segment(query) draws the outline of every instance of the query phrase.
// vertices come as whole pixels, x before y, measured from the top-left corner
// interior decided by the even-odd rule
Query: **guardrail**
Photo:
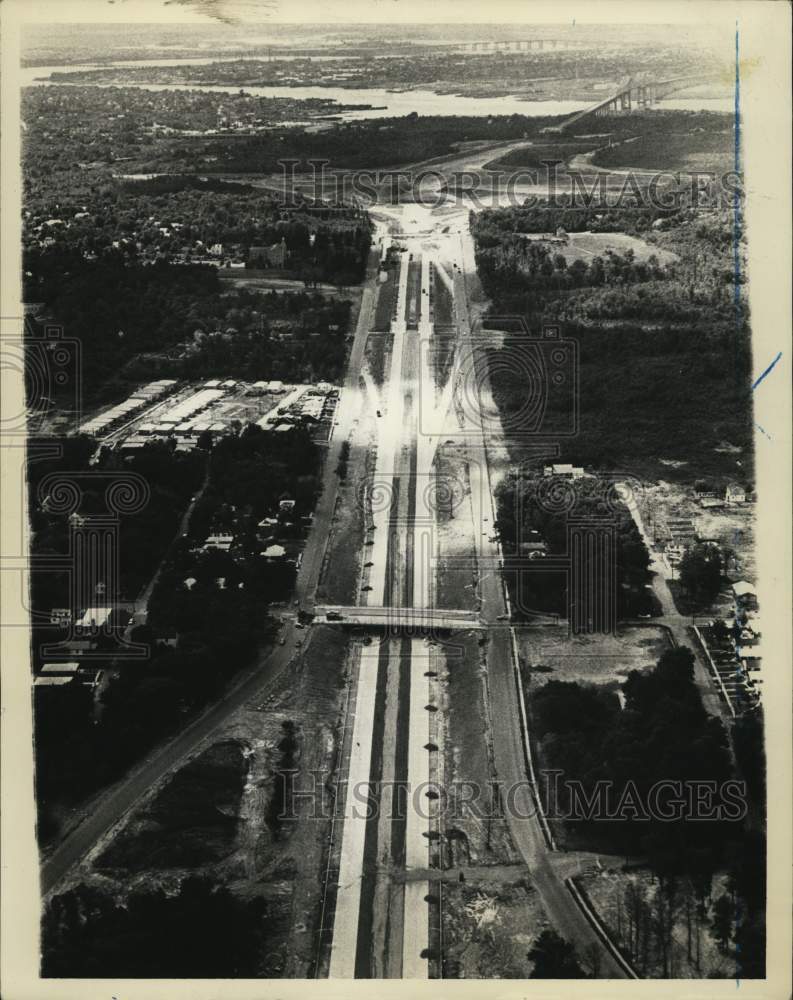
[[[565,880],[566,885],[581,910],[587,918],[604,945],[629,978],[639,980],[640,976],[613,942],[592,908],[571,877]]]

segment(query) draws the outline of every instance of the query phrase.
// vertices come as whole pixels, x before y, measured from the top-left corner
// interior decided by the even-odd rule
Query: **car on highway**
[[[374,562],[372,561],[368,561],[363,564],[365,568],[369,568],[374,566]]]
[[[374,589],[369,585],[365,585],[360,589],[364,592],[372,591]]]
[[[506,614],[501,614],[496,617],[496,620],[501,621],[509,620],[510,615]]]
[[[381,409],[380,411],[379,408],[376,412],[377,417],[380,418],[382,417]]]

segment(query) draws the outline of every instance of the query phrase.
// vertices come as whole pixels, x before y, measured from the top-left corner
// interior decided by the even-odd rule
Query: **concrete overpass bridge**
[[[356,626],[379,627],[387,630],[420,632],[425,631],[481,629],[486,627],[476,612],[466,610],[435,608],[420,608],[381,606],[368,606],[319,606],[315,607],[314,623],[335,624],[342,626]]]
[[[575,113],[557,125],[546,127],[542,132],[551,133],[560,133],[589,116],[601,117],[619,113],[630,113],[634,108],[643,109],[652,106],[675,92],[716,79],[716,76],[688,75],[659,80],[654,79],[645,74],[635,76],[626,76],[608,96],[600,98],[587,108]]]

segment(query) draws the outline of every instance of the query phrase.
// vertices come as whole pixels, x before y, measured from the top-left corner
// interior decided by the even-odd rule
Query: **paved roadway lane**
[[[410,692],[406,830],[405,835],[405,870],[430,868],[430,840],[424,835],[430,829],[429,800],[424,793],[430,785],[429,751],[425,748],[430,739],[429,724],[429,712],[426,707],[430,697],[429,681],[425,675],[430,665],[428,649],[423,639],[410,639]],[[429,881],[410,882],[405,888],[402,957],[402,979],[428,979],[429,909],[426,897],[430,890]]]
[[[397,301],[397,318],[392,323],[393,336],[390,368],[382,402],[382,417],[377,420],[377,450],[375,471],[370,492],[372,503],[372,522],[375,526],[371,551],[367,559],[374,563],[369,578],[371,603],[366,596],[363,602],[381,606],[390,604],[391,580],[386,579],[387,559],[391,512],[390,500],[394,491],[394,468],[395,458],[402,439],[404,403],[402,376],[405,343],[407,334],[405,315],[408,272],[407,254],[401,256]]]
[[[354,979],[355,972],[363,872],[362,865],[367,822],[366,803],[363,791],[370,779],[375,700],[381,648],[379,644],[360,647],[357,693],[354,711],[353,733],[347,775],[341,851],[330,963],[329,979]]]

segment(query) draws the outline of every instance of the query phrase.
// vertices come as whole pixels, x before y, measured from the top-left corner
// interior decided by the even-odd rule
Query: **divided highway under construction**
[[[484,628],[491,718],[499,720],[492,733],[495,767],[500,783],[518,789],[514,810],[507,817],[510,833],[551,922],[565,938],[601,952],[601,968],[608,978],[633,977],[632,972],[574,891],[539,805],[530,756],[514,635],[508,624],[509,600],[500,571],[501,555],[498,538],[481,526],[496,523],[495,506],[488,468],[488,438],[492,436],[494,410],[484,356],[472,338],[466,281],[475,278],[472,243],[465,211],[437,213],[413,204],[394,209],[395,237],[402,249],[390,360],[378,405],[375,472],[365,499],[369,566],[356,606],[315,607],[316,620],[375,632],[355,644],[353,678],[344,733],[349,749],[346,771],[339,776],[331,853],[338,862],[328,868],[317,974],[334,978],[425,978],[442,975],[438,886],[443,877],[439,854],[444,822],[438,803],[443,790],[432,781],[438,772],[436,664],[444,654],[444,630]],[[480,612],[438,607],[435,513],[442,484],[435,480],[435,453],[442,436],[455,435],[468,456],[471,534],[475,539]],[[446,383],[437,386],[430,363],[433,340],[431,263],[452,292],[456,333],[455,355]]]
[[[405,205],[374,210],[383,243],[394,239],[403,248],[388,362],[371,421],[377,430],[374,473],[365,497],[366,554],[355,605],[316,605],[316,593],[336,497],[335,468],[343,442],[369,449],[369,431],[361,417],[360,375],[373,310],[374,278],[367,282],[325,469],[325,484],[296,584],[297,603],[313,622],[351,628],[351,670],[335,808],[322,896],[315,974],[320,977],[425,979],[442,975],[440,884],[449,879],[441,857],[443,826],[439,726],[445,709],[437,680],[455,636],[476,629],[484,648],[494,769],[501,785],[517,790],[506,818],[511,838],[551,925],[569,940],[599,952],[601,972],[609,978],[634,976],[569,880],[572,864],[594,863],[557,851],[541,809],[533,775],[508,594],[503,581],[489,453],[501,433],[489,383],[484,344],[472,336],[468,285],[477,279],[467,210]],[[303,623],[285,615],[283,641],[211,707],[99,799],[42,864],[41,887],[51,895],[108,832],[119,826],[161,780],[174,772],[254,694],[299,662]],[[476,576],[477,611],[446,606],[440,601],[437,520],[445,484],[437,478],[436,452],[449,439],[466,459],[469,497],[464,513],[474,545],[470,569]],[[452,297],[455,334],[453,356],[445,379],[433,370],[433,269]]]

